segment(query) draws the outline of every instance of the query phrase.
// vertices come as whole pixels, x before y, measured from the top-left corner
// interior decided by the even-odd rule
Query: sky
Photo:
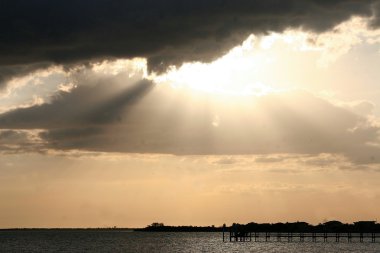
[[[255,222],[266,223],[304,221],[315,224],[331,220],[346,222],[379,219],[380,197],[380,71],[380,0],[295,1],[199,0],[53,1],[31,1],[13,0],[0,2],[0,218],[0,228],[32,227],[143,227],[156,221],[171,225],[216,225]]]

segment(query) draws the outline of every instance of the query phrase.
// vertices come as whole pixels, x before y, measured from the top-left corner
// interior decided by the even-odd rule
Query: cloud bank
[[[41,149],[69,150],[74,149],[91,151],[137,153],[161,153],[181,155],[224,155],[290,153],[305,154],[317,154],[324,153],[343,154],[356,163],[380,163],[379,134],[380,127],[369,121],[366,116],[355,113],[349,108],[336,106],[305,91],[298,91],[273,93],[260,97],[244,97],[236,99],[216,97],[191,91],[156,85],[139,75],[130,76],[126,70],[117,74],[97,73],[87,71],[82,74],[73,75],[72,80],[79,84],[69,92],[59,90],[49,103],[11,110],[0,115],[0,129],[22,130],[44,129],[39,134]]]

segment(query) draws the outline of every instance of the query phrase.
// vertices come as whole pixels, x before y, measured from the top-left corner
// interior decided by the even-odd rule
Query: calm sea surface
[[[289,243],[285,242],[279,243],[275,242],[267,243],[263,242],[231,243],[223,243],[221,233],[152,233],[119,231],[67,230],[22,230],[18,231],[0,231],[0,252],[144,252],[169,252],[265,252],[298,252],[302,253],[325,252],[350,252],[365,253],[367,252],[380,253],[380,243],[337,243],[333,242],[325,243],[321,242],[317,243],[304,242],[304,243],[295,242]]]

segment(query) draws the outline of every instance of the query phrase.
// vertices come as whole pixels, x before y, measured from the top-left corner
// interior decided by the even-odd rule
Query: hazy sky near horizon
[[[380,105],[380,1],[323,1],[226,1],[114,1],[95,0],[93,5],[71,1],[54,4],[47,0],[27,4],[21,1],[6,1],[0,11],[2,33],[0,45],[0,227],[87,227],[110,226],[140,227],[155,222],[176,225],[218,225],[235,222],[272,222],[301,220],[316,223],[334,219],[350,222],[358,220],[377,220],[380,206]]]

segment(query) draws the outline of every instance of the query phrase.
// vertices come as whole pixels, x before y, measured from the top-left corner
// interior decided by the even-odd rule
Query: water
[[[315,243],[307,242],[301,243],[297,242],[289,243],[285,242],[279,243],[275,242],[267,243],[263,242],[231,243],[223,243],[221,233],[157,233],[118,231],[91,230],[21,230],[17,231],[0,231],[0,252],[112,252],[140,252],[144,253],[159,252],[210,252],[214,253],[223,252],[279,252],[284,253],[288,252],[317,253],[323,252],[380,253],[380,243],[340,243],[330,242],[326,243],[320,242]]]

